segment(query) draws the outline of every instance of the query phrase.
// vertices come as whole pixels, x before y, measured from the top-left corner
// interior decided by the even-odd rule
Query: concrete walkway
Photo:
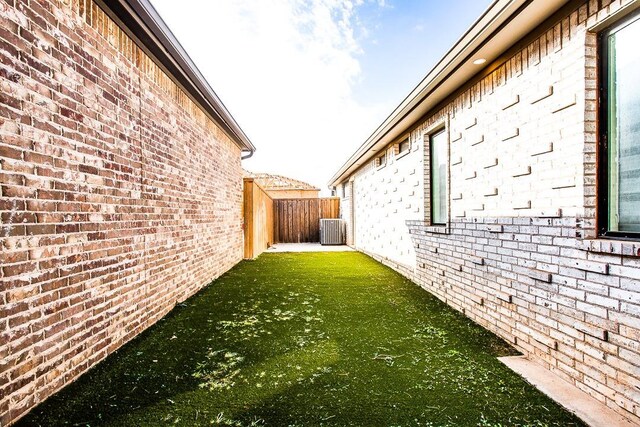
[[[277,243],[266,250],[265,253],[295,252],[351,252],[355,250],[350,247],[345,245],[322,245],[319,243]]]
[[[591,427],[638,427],[638,426],[571,384],[563,380],[548,370],[534,362],[527,359],[523,356],[497,358],[503,363],[545,394],[573,413]]]

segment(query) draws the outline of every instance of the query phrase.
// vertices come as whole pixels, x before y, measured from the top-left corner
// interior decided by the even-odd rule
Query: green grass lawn
[[[495,357],[516,354],[505,342],[478,326],[398,274],[360,253],[306,253],[302,254],[265,254],[254,261],[242,262],[84,376],[31,412],[19,425],[138,426],[181,425],[278,426],[568,426],[583,424],[502,365]]]

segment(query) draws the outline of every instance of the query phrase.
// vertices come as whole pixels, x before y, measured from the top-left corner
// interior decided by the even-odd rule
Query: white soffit
[[[569,0],[496,0],[406,98],[358,149],[332,178],[329,185],[334,186],[340,183],[352,173],[369,160],[378,151],[399,137],[427,113],[486,67],[473,64],[474,59],[484,58],[489,66],[502,54],[548,18]]]

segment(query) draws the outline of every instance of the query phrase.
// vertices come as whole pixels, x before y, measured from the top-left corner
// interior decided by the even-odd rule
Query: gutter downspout
[[[252,157],[255,152],[255,150],[251,150],[246,154],[241,156],[241,160],[250,159],[248,158]]]

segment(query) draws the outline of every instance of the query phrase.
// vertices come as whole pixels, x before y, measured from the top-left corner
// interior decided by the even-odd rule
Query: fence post
[[[254,183],[252,178],[244,178],[243,183],[244,187],[243,192],[244,216],[243,228],[244,234],[244,259],[253,259],[254,235],[253,200],[253,187]]]

